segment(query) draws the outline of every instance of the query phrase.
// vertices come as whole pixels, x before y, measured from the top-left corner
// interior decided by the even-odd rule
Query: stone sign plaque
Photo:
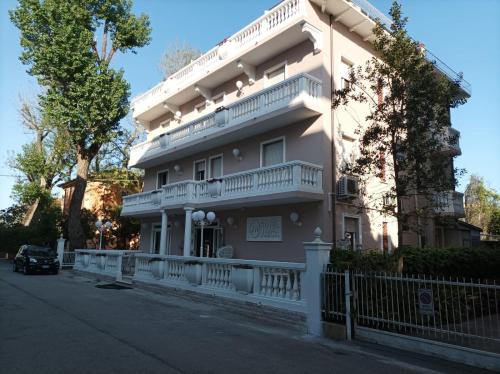
[[[269,216],[267,217],[247,217],[247,226],[246,241],[282,241],[282,216]]]

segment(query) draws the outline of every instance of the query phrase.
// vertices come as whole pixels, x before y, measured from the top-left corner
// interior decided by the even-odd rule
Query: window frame
[[[205,99],[204,101],[195,105],[194,106],[195,111],[200,114],[201,114],[205,111],[207,107],[207,103]]]
[[[358,220],[359,244],[358,242],[358,244],[362,246],[363,245],[362,224],[362,219],[361,215],[355,214],[346,213],[342,213],[342,219],[341,223],[342,233],[341,231],[342,237],[345,233],[346,225],[345,226],[346,218],[353,218]]]
[[[206,179],[209,179],[216,178],[212,176],[212,169],[211,160],[217,158],[221,157],[221,177],[224,176],[224,157],[223,153],[218,154],[214,155],[213,155],[208,158],[208,178]]]
[[[280,163],[285,163],[286,161],[286,138],[285,136],[282,136],[274,138],[261,142],[260,145],[260,167],[266,167],[268,166],[263,166],[264,157],[264,146],[267,144],[273,143],[281,140],[283,143],[283,161]],[[275,165],[271,165],[269,166],[273,166]],[[277,165],[279,164],[274,164]]]
[[[265,70],[264,70],[263,74],[264,78],[264,89],[273,85],[269,81],[268,75],[273,72],[284,67],[284,80],[288,79],[288,65],[287,60],[285,60]]]
[[[226,96],[226,95],[225,91],[222,92],[217,94],[212,97],[212,101],[214,105],[219,105],[217,104],[224,105],[225,100]],[[222,98],[222,101],[219,103],[215,103],[216,100],[220,98]]]
[[[348,78],[350,77],[344,77],[343,72],[341,67],[340,72],[340,88],[343,89],[348,88],[344,86],[344,81],[347,82],[349,87],[351,85],[351,81]],[[354,64],[351,59],[348,58],[344,56],[341,56],[340,62],[340,66],[342,66],[342,64],[345,64],[349,66],[349,68],[353,68]]]
[[[156,174],[156,189],[161,189],[164,185],[160,186],[159,185],[159,177],[161,173],[167,173],[166,183],[165,185],[168,185],[169,183],[169,181],[170,175],[168,167],[167,169],[158,170]]]
[[[173,118],[168,118],[164,120],[159,123],[159,128],[166,128],[170,126],[172,119]]]
[[[193,180],[196,181],[200,181],[207,180],[208,173],[207,160],[205,159],[199,159],[194,161],[193,162]],[[197,180],[196,177],[196,164],[202,162],[206,163],[205,164],[205,172],[204,179],[200,180]]]

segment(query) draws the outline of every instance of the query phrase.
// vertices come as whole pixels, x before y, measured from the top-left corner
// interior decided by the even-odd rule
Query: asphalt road
[[[44,373],[248,373],[416,373],[479,373],[483,371],[451,363],[369,345],[347,344],[306,337],[289,329],[227,311],[221,306],[205,304],[184,298],[138,289],[113,290],[96,288],[96,281],[64,271],[57,275],[24,275],[12,272],[10,264],[0,260],[0,370],[1,374]]]

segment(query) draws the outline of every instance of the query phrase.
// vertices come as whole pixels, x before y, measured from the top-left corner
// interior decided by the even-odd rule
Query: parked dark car
[[[16,272],[20,270],[26,275],[31,273],[40,272],[49,272],[54,274],[58,273],[60,265],[58,260],[56,251],[50,248],[32,245],[22,245],[20,248],[13,261],[13,271]]]

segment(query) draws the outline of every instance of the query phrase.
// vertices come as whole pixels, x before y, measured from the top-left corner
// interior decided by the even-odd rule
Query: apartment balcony
[[[323,170],[321,166],[301,161],[291,161],[285,163],[241,172],[224,176],[219,179],[210,181],[197,181],[189,180],[166,185],[162,189],[130,195],[123,198],[123,205],[122,216],[158,214],[159,210],[163,208],[175,210],[187,205],[195,208],[212,207],[229,209],[245,206],[252,206],[273,205],[323,200],[323,191],[322,182]]]
[[[305,21],[307,0],[285,0],[268,11],[262,16],[189,64],[143,94],[134,98],[131,104],[134,118],[143,123],[148,123],[162,114],[187,102],[200,95],[196,89],[195,84],[207,90],[212,89],[243,73],[247,75],[251,84],[255,79],[255,66],[308,39],[312,40],[315,44],[315,49],[320,49],[321,32]]]
[[[438,193],[434,197],[434,210],[436,214],[443,216],[449,216],[457,218],[461,218],[465,217],[464,204],[463,200],[464,194],[454,191],[447,191]]]
[[[368,0],[310,0],[324,10],[333,15],[335,21],[344,24],[349,31],[357,34],[365,41],[374,41],[373,28],[377,19],[386,29],[390,29],[393,21],[382,12],[371,4]],[[450,80],[459,84],[462,96],[470,97],[471,93],[471,85],[463,78],[461,74],[456,72],[426,48],[425,53],[428,60],[433,63],[438,71]]]
[[[219,108],[211,113],[173,129],[154,139],[132,146],[129,167],[136,167],[145,168],[167,162],[173,159],[183,157],[252,136],[279,127],[321,114],[320,102],[321,92],[321,80],[304,73],[292,77],[288,79],[231,104],[226,107]]]

